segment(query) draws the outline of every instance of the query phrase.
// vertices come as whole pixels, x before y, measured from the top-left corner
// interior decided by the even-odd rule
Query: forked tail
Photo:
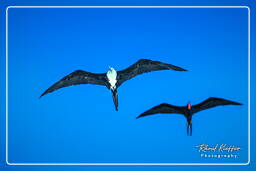
[[[188,136],[192,136],[192,122],[187,122],[187,134]]]
[[[118,98],[117,89],[113,89],[115,90],[110,90],[112,91],[112,95],[115,107],[115,110],[118,111]]]

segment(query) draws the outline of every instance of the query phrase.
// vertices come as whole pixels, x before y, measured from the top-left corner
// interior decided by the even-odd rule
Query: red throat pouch
[[[187,106],[190,111],[191,108],[191,104],[187,104],[189,105]]]

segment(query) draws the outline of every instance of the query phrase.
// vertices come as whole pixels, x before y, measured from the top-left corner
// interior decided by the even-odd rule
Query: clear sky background
[[[58,162],[79,163],[226,163],[246,163],[248,159],[248,54],[248,12],[247,8],[235,9],[18,9],[10,8],[9,13],[9,162],[18,163],[54,163]],[[81,85],[64,88],[47,95],[40,99],[38,97],[50,86],[63,77],[77,69],[98,73],[107,72],[109,65],[120,71],[142,58],[156,60],[179,66],[189,70],[189,72],[161,71],[140,75],[126,82],[118,89],[119,95],[119,112],[115,111],[110,91],[103,86],[87,85]],[[209,97],[220,97],[239,102],[244,105],[218,107],[200,112],[193,117],[193,136],[189,137],[186,133],[186,119],[180,115],[155,115],[139,119],[135,119],[139,114],[150,108],[163,102],[175,105],[186,105],[189,101],[194,105]],[[225,144],[238,146],[242,148],[237,159],[213,159],[201,158],[195,146],[204,143],[211,145]]]

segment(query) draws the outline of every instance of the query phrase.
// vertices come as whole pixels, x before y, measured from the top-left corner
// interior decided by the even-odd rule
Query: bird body
[[[110,67],[107,73],[98,74],[96,73],[92,73],[85,71],[81,70],[77,70],[71,73],[60,80],[54,84],[43,93],[40,97],[41,97],[47,94],[55,91],[61,88],[62,88],[74,85],[87,84],[103,85],[104,86],[111,90],[113,99],[115,106],[116,112],[118,109],[118,105],[117,88],[123,84],[126,81],[138,75],[149,72],[163,70],[165,70],[186,71],[186,70],[177,66],[157,61],[154,61],[146,59],[142,59],[125,69],[120,71],[116,71],[114,68]]]
[[[116,88],[117,78],[117,73],[115,69],[111,67],[109,67],[109,71],[107,73],[107,77],[110,85],[110,89],[112,90]]]
[[[139,118],[150,115],[157,114],[172,114],[177,113],[175,114],[180,114],[184,115],[187,120],[187,135],[192,135],[192,116],[196,113],[200,111],[218,106],[225,105],[240,105],[242,104],[232,101],[221,98],[210,97],[204,101],[196,105],[192,105],[189,103],[185,106],[176,106],[165,103],[163,103],[148,110],[143,113],[136,118]]]

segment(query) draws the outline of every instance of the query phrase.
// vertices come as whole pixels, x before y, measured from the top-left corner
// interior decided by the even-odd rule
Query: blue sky
[[[248,12],[246,8],[226,9],[16,9],[12,8],[8,10],[9,18],[9,162],[25,163],[30,162],[39,162],[109,163],[212,163],[247,163],[248,125],[248,88],[248,61],[247,16]],[[189,70],[188,72],[164,71],[155,72],[141,75],[126,82],[119,89],[119,111],[115,112],[111,94],[104,86],[87,85],[74,86],[62,89],[38,99],[42,92],[61,78],[75,70],[79,69],[91,72],[104,73],[111,66],[118,70],[124,69],[141,58],[156,60],[179,66]],[[186,121],[182,115],[157,115],[139,119],[135,119],[139,114],[152,107],[164,102],[176,105],[186,105],[189,100],[194,105],[210,97],[219,97],[241,102],[243,106],[230,106],[218,107],[200,112],[193,117],[193,137],[186,136]],[[242,148],[237,159],[202,159],[194,146],[203,143],[213,145],[221,143],[238,146]]]

